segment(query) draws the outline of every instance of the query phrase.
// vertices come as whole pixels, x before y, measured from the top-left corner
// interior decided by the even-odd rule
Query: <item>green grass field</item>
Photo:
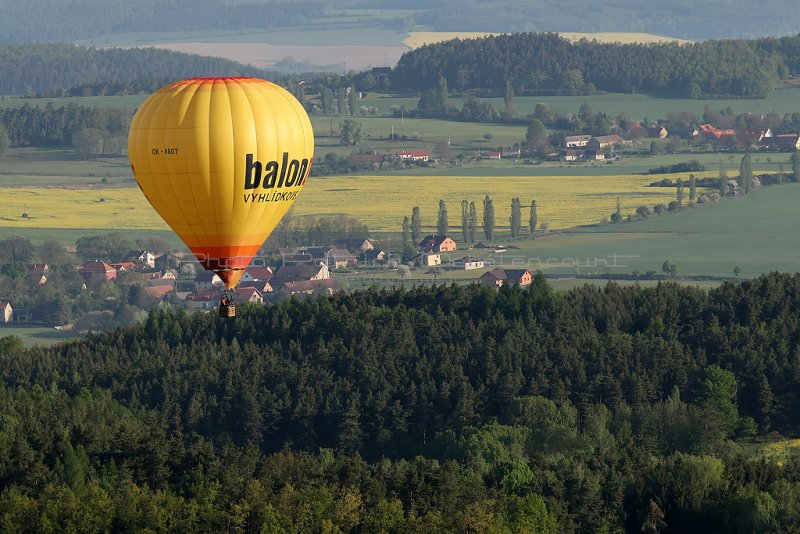
[[[729,107],[737,114],[749,112],[766,114],[774,111],[781,115],[800,111],[800,88],[783,88],[774,90],[767,99],[737,99],[699,100],[658,97],[641,94],[628,94],[610,93],[582,96],[517,96],[513,102],[515,111],[520,117],[533,113],[537,103],[547,103],[553,111],[577,113],[582,103],[587,103],[594,112],[604,112],[614,116],[625,113],[635,120],[665,118],[668,113],[687,111],[701,116],[706,107],[716,110],[722,110]],[[22,98],[0,97],[0,107],[19,106],[26,104],[43,106],[49,103],[58,106],[73,102],[80,105],[135,109],[145,99],[147,95],[130,95],[126,96],[108,96],[30,99]],[[376,107],[378,115],[389,115],[394,107],[404,106],[411,110],[416,109],[417,97],[371,94],[359,101],[359,105]],[[503,98],[489,98],[496,109],[501,111],[504,107]],[[450,96],[450,104],[460,109],[463,100],[457,96]],[[311,118],[319,122],[340,119],[344,117],[315,116]]]
[[[800,240],[797,229],[800,225],[800,212],[795,208],[800,200],[800,184],[767,187],[746,197],[730,198],[709,206],[656,217],[640,222],[584,228],[531,241],[519,242],[518,261],[552,272],[574,272],[576,263],[581,273],[629,273],[636,269],[642,273],[653,270],[659,272],[664,261],[669,260],[678,265],[682,274],[693,275],[733,276],[734,267],[740,266],[742,278],[772,271],[796,272],[800,267]]]
[[[21,338],[26,347],[37,346],[49,346],[70,339],[74,339],[78,337],[73,333],[56,330],[55,327],[36,323],[13,322],[6,324],[0,324],[0,337],[15,335]]]

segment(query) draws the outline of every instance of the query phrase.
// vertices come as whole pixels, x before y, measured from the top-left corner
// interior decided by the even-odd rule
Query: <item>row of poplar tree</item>
[[[477,239],[478,219],[478,213],[476,203],[465,200],[461,200],[461,228],[463,243],[475,243]],[[405,216],[403,222],[403,246],[406,251],[413,250],[415,244],[419,242],[422,237],[422,230],[423,226],[420,206],[414,206],[411,216]],[[483,200],[483,211],[482,226],[485,238],[489,241],[494,241],[496,227],[494,206],[492,198],[487,194]],[[512,238],[519,238],[522,234],[523,221],[522,212],[522,204],[519,197],[514,197],[511,202],[511,214],[509,218],[510,233]],[[448,235],[450,228],[448,211],[444,200],[440,200],[437,217],[437,235]],[[529,207],[528,228],[530,237],[535,236],[538,222],[538,213],[536,200],[532,200]]]

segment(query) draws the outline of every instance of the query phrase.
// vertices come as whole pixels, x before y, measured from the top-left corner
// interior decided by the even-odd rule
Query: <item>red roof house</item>
[[[92,282],[114,280],[117,278],[117,270],[108,263],[100,261],[91,261],[85,263],[79,267],[79,272],[85,283]]]
[[[449,252],[457,250],[457,244],[452,238],[447,235],[427,235],[419,244],[419,248],[424,252]]]

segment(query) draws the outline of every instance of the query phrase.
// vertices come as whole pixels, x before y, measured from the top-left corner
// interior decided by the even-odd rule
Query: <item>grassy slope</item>
[[[597,258],[596,265],[581,268],[581,272],[605,272],[604,263],[612,264],[615,253],[619,267],[609,267],[609,273],[629,273],[636,268],[643,273],[651,269],[660,272],[662,263],[667,259],[677,264],[683,274],[730,276],[737,265],[742,269],[741,276],[752,276],[773,270],[795,272],[800,266],[800,251],[797,234],[800,227],[800,212],[796,208],[800,200],[800,184],[768,187],[745,197],[726,199],[716,204],[634,223],[593,227],[523,243],[519,255],[544,261],[548,258],[574,258],[593,265],[592,259]],[[550,271],[574,272],[573,268],[563,266]]]

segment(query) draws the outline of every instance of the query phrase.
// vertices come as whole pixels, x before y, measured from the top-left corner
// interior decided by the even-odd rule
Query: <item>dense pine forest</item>
[[[0,45],[0,94],[40,95],[45,96],[93,96],[99,94],[119,94],[149,92],[161,87],[167,82],[190,77],[239,75],[265,77],[266,71],[225,59],[188,54],[152,48],[132,49],[111,48],[107,49],[90,48],[64,44],[41,44],[37,45]]]
[[[585,286],[565,293],[553,293],[540,274],[527,289],[442,286],[404,290],[371,290],[243,308],[236,320],[166,310],[152,313],[144,323],[50,348],[24,349],[13,335],[0,340],[0,531],[76,531],[343,532],[790,532],[800,524],[800,455],[789,453],[779,463],[753,451],[755,440],[795,435],[800,424],[800,275],[770,274],[757,279],[726,283],[711,292],[666,282],[654,288]]]
[[[584,40],[573,44],[555,34],[537,33],[519,33],[464,40],[454,40],[425,46],[404,54],[393,72],[392,84],[395,89],[419,91],[439,88],[443,76],[450,90],[502,95],[509,81],[516,94],[587,94],[597,90],[627,93],[646,93],[695,98],[741,97],[746,98],[765,98],[777,80],[800,72],[800,36],[743,41],[739,40],[708,41],[686,44],[610,44]]]

